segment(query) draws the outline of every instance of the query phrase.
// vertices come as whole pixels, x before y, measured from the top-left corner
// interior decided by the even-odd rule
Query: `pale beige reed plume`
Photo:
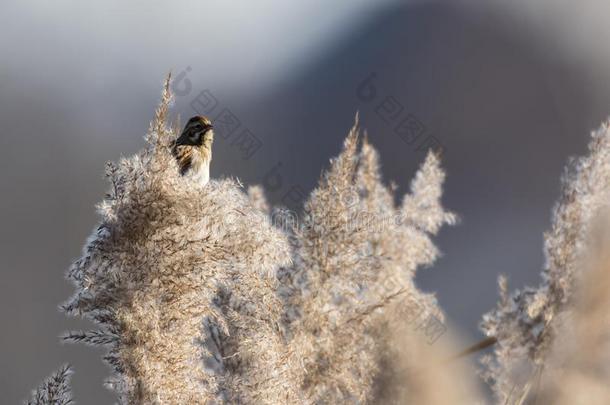
[[[595,219],[597,225],[587,241],[587,255],[583,262],[582,273],[577,280],[574,304],[564,322],[558,329],[558,334],[554,341],[541,377],[538,382],[540,403],[564,405],[601,405],[610,403],[610,290],[610,210],[606,210]]]
[[[596,225],[608,212],[610,181],[610,130],[607,123],[593,133],[588,156],[571,160],[563,179],[561,196],[553,212],[551,230],[545,234],[546,265],[542,272],[542,282],[538,288],[528,288],[509,294],[506,279],[500,279],[502,297],[497,309],[484,316],[482,327],[484,332],[499,339],[494,354],[485,360],[488,367],[485,375],[495,391],[497,404],[522,403],[535,399],[541,383],[552,369],[560,367],[556,355],[551,354],[553,346],[558,346],[568,338],[566,325],[578,326],[577,330],[582,336],[573,336],[573,349],[584,356],[588,351],[601,346],[585,347],[587,340],[579,341],[591,334],[606,334],[610,332],[604,322],[595,323],[580,315],[574,319],[574,313],[579,314],[576,291],[579,284],[590,285],[591,281],[607,283],[607,276],[601,276],[599,270],[591,272],[586,271],[598,254],[592,250],[592,241]],[[602,360],[609,352],[601,351],[596,354]],[[598,301],[607,300],[600,295],[601,291],[595,291]],[[608,269],[607,265],[598,263],[596,267]],[[582,330],[583,325],[587,325],[595,330]],[[595,374],[596,370],[592,368],[589,372]]]
[[[247,338],[255,338],[267,328],[276,328],[277,320],[270,318],[280,303],[273,295],[275,281],[272,276],[278,266],[290,264],[289,246],[280,231],[272,227],[270,221],[251,205],[238,183],[230,179],[211,182],[205,187],[180,175],[168,145],[177,136],[165,125],[170,99],[168,79],[161,103],[148,135],[149,146],[135,156],[107,166],[111,185],[107,198],[99,205],[101,221],[85,247],[83,257],[76,262],[68,274],[77,284],[76,295],[64,307],[67,312],[91,318],[101,329],[96,331],[68,334],[68,338],[108,346],[106,359],[116,371],[107,384],[119,394],[121,403],[205,403],[223,395],[223,387],[237,361],[233,350],[242,350],[234,340],[241,338],[232,319],[234,315],[228,307],[244,303],[243,311],[252,311],[253,323],[241,325],[249,331]],[[250,354],[241,352],[238,359],[245,362]],[[272,365],[272,359],[266,359],[266,366]],[[259,344],[267,346],[273,342],[266,341]]]
[[[230,179],[211,180],[205,188],[180,175],[169,147],[177,133],[166,124],[170,102],[169,77],[147,138],[148,146],[135,156],[108,165],[109,193],[98,209],[102,218],[68,275],[76,284],[76,294],[64,307],[65,312],[86,317],[98,325],[99,330],[68,333],[67,339],[108,347],[105,359],[115,370],[107,384],[118,394],[120,403],[239,403],[254,404],[373,403],[385,394],[379,388],[388,385],[387,377],[405,367],[405,361],[387,351],[399,352],[421,332],[408,325],[425,314],[442,321],[444,316],[433,295],[421,292],[412,281],[417,268],[431,265],[439,254],[431,239],[442,225],[456,222],[456,218],[440,206],[444,173],[434,152],[428,155],[401,204],[396,205],[393,190],[382,183],[376,151],[366,139],[360,140],[357,123],[350,132],[342,149],[307,200],[299,221],[281,221],[287,210],[270,208],[260,187],[251,187],[246,194],[239,182]],[[420,368],[427,360],[407,362],[409,367]],[[398,329],[403,331],[400,344],[393,342]]]

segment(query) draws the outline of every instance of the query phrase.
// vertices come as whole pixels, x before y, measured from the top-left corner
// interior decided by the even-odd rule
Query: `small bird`
[[[209,181],[209,169],[212,156],[212,146],[214,134],[211,122],[207,117],[201,116],[194,116],[188,121],[179,137],[173,142],[172,149],[172,153],[177,160],[181,175],[190,177],[198,182],[204,187]]]

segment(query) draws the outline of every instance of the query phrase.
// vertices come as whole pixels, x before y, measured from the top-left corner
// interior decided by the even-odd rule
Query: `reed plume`
[[[416,269],[431,265],[439,254],[431,239],[443,224],[454,224],[457,218],[440,205],[444,175],[437,155],[430,152],[400,205],[395,204],[393,191],[382,183],[377,153],[366,138],[361,142],[357,122],[346,139],[343,148],[310,195],[298,220],[278,222],[281,218],[295,215],[281,208],[270,208],[260,187],[251,187],[247,192],[233,179],[213,180],[204,188],[180,175],[168,146],[177,135],[167,123],[171,97],[168,78],[143,151],[106,167],[111,189],[98,208],[101,220],[69,274],[77,287],[74,297],[64,305],[64,311],[90,319],[98,325],[98,330],[68,332],[65,339],[108,347],[106,358],[115,371],[107,384],[118,393],[121,403],[370,403],[380,396],[379,388],[395,366],[390,352],[402,350],[393,338],[398,330],[409,336],[422,335],[425,340],[444,332],[443,315],[433,295],[419,291],[413,280]]]

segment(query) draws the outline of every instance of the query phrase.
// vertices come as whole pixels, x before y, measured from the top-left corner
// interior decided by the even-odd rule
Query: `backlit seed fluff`
[[[99,206],[101,220],[68,275],[76,284],[75,296],[63,306],[66,312],[87,317],[97,323],[99,330],[67,333],[66,339],[108,347],[106,359],[115,371],[108,384],[118,393],[121,403],[234,403],[257,404],[370,402],[385,400],[378,388],[405,363],[387,355],[401,345],[392,341],[398,330],[404,342],[415,342],[421,332],[414,325],[422,319],[444,319],[433,295],[419,291],[412,280],[418,267],[431,264],[439,254],[431,239],[441,225],[456,221],[439,203],[444,175],[436,155],[428,155],[401,206],[395,204],[392,191],[382,183],[377,153],[368,140],[359,140],[357,124],[350,132],[342,149],[309,197],[298,220],[275,227],[269,216],[282,211],[271,208],[264,198],[264,190],[253,186],[246,194],[238,182],[229,179],[208,181],[206,187],[198,187],[178,148],[192,144],[205,146],[210,123],[201,117],[192,118],[180,135],[166,125],[170,97],[169,78],[147,137],[148,146],[138,154],[106,167],[111,186],[107,197]]]

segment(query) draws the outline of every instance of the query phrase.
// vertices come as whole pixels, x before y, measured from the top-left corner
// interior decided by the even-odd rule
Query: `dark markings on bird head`
[[[176,145],[186,145],[201,146],[204,142],[207,136],[211,135],[213,126],[208,118],[203,116],[195,116],[190,118],[183,130],[181,134],[176,141]]]

